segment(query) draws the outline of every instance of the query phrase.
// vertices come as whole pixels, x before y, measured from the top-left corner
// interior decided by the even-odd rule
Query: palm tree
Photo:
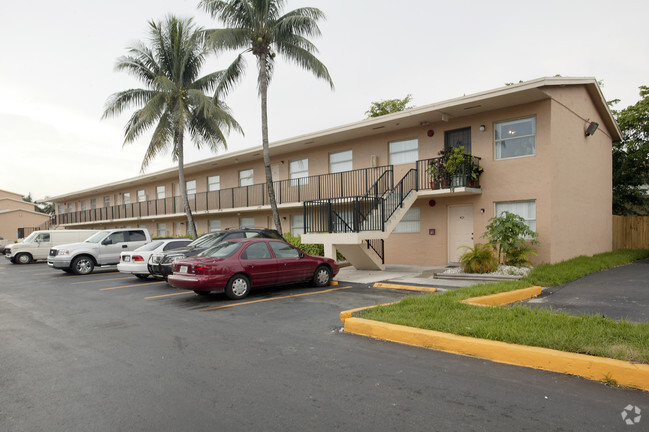
[[[225,76],[219,87],[224,93],[230,90],[242,75],[245,65],[243,54],[250,52],[257,57],[258,75],[258,88],[261,99],[262,142],[267,188],[275,226],[278,231],[282,232],[272,179],[268,138],[267,99],[267,89],[274,70],[276,53],[282,55],[288,60],[313,73],[316,77],[328,81],[333,90],[333,83],[327,69],[315,56],[317,49],[306,36],[319,36],[320,32],[317,21],[324,18],[324,14],[317,8],[300,8],[281,15],[285,0],[201,0],[199,6],[216,18],[220,19],[228,28],[208,30],[210,45],[218,52],[224,50],[243,50],[228,68]]]
[[[242,131],[239,125],[230,114],[229,108],[218,97],[218,92],[212,98],[204,93],[216,89],[224,72],[220,71],[198,78],[207,53],[203,28],[195,28],[192,19],[180,19],[169,15],[164,22],[149,21],[150,47],[140,41],[128,49],[129,55],[120,57],[116,65],[116,70],[124,70],[136,77],[144,84],[145,88],[131,89],[116,93],[109,97],[102,118],[118,115],[131,106],[138,107],[126,124],[124,145],[133,142],[155,125],[151,140],[146,151],[141,167],[141,173],[159,153],[171,150],[173,160],[178,162],[179,184],[188,224],[188,234],[193,238],[197,238],[196,229],[188,199],[184,171],[184,140],[187,133],[198,148],[206,146],[213,151],[228,148],[223,130]]]

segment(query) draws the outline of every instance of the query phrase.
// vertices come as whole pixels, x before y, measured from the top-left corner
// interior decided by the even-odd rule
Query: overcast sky
[[[603,93],[607,99],[621,98],[620,109],[637,102],[639,85],[649,85],[649,1],[572,0],[533,2],[513,0],[435,2],[428,0],[288,0],[286,11],[305,6],[319,7],[328,17],[321,25],[322,37],[311,39],[319,49],[319,58],[329,69],[336,88],[332,92],[327,83],[292,65],[279,62],[269,92],[269,131],[271,142],[361,120],[372,101],[413,95],[414,105],[423,105],[503,86],[507,83],[560,74],[564,76],[592,76],[604,82]],[[209,29],[219,25],[196,7],[198,0],[116,0],[105,2],[83,0],[3,1],[0,7],[0,59],[0,129],[1,173],[0,188],[39,199],[138,176],[148,139],[123,147],[123,128],[129,115],[101,121],[106,99],[115,92],[140,86],[128,73],[114,71],[115,62],[134,41],[147,39],[148,20],[161,20],[168,14],[194,18],[197,24]],[[249,57],[246,77],[227,101],[246,135],[229,135],[228,147],[231,151],[262,144],[254,58]],[[225,68],[235,54],[210,59],[202,74]],[[147,173],[173,166],[168,153],[152,163]],[[191,149],[187,161],[201,160],[214,154]]]

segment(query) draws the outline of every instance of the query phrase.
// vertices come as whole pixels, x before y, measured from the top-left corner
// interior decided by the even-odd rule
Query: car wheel
[[[94,267],[94,263],[93,259],[87,256],[81,256],[75,258],[72,263],[71,267],[73,272],[78,275],[84,275],[89,274],[93,271]]]
[[[208,291],[204,291],[194,290],[194,292],[198,295],[203,296],[207,296],[211,294],[212,293]]]
[[[15,261],[18,264],[29,264],[32,260],[32,258],[30,254],[25,253],[21,253],[16,256]]]
[[[148,279],[149,275],[141,274],[135,274],[136,277],[140,279]]]
[[[318,287],[322,287],[327,286],[330,284],[332,276],[331,270],[328,267],[321,265],[316,270],[313,277],[313,284]]]
[[[234,275],[229,281],[226,287],[225,294],[231,299],[240,299],[245,298],[249,294],[250,290],[250,282],[248,278],[244,275]]]

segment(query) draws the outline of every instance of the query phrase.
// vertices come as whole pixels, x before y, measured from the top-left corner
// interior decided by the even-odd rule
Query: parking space
[[[45,264],[5,265],[0,266],[0,416],[0,431],[139,430],[311,430],[562,430],[615,429],[625,426],[619,414],[629,404],[648,410],[645,393],[616,388],[568,376],[521,368],[344,334],[338,315],[343,310],[395,301],[406,296],[426,294],[355,283],[316,288],[304,284],[257,290],[243,300],[233,301],[220,294],[200,296],[153,279],[142,280],[112,271],[101,271],[83,277],[49,269]]]

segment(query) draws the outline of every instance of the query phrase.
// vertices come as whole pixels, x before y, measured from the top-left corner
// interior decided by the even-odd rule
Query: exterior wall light
[[[590,122],[590,123],[585,132],[586,137],[587,136],[589,136],[593,135],[598,128],[599,124],[596,122]]]
[[[480,128],[480,131],[484,132],[486,130],[486,126],[484,125],[480,125],[479,130]]]

